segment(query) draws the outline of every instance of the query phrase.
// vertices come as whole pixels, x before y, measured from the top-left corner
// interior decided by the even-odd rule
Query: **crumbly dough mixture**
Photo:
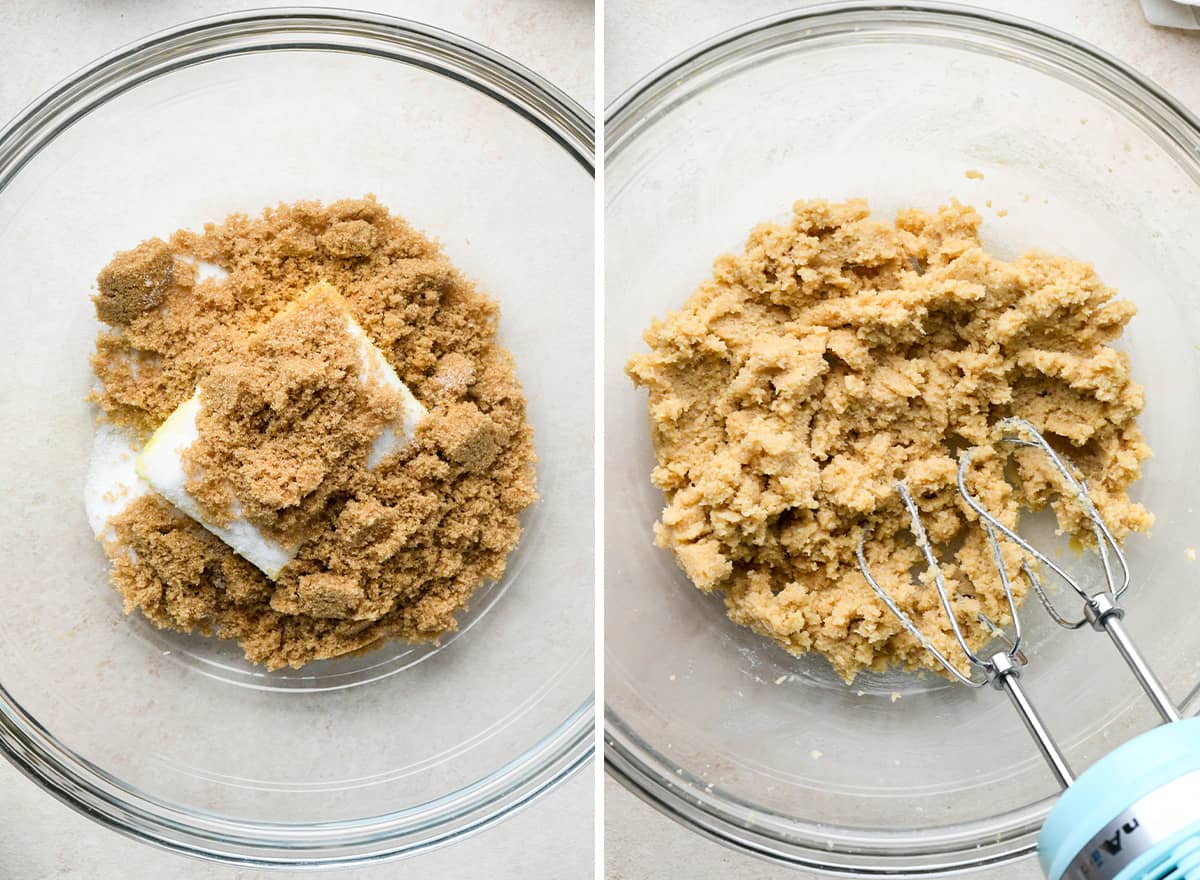
[[[185,456],[190,492],[219,516],[236,502],[245,518],[301,546],[296,558],[273,583],[214,536],[153,492],[135,501],[112,522],[118,540],[108,543],[113,582],[124,597],[127,612],[138,609],[159,626],[238,639],[249,659],[276,668],[349,653],[391,636],[426,642],[456,628],[455,615],[484,580],[499,578],[521,532],[519,513],[535,499],[532,436],[511,355],[496,343],[497,306],[454,269],[436,245],[369,197],[332,203],[300,202],[265,211],[259,219],[236,214],[199,232],[177,231],[168,242],[152,239],[116,257],[98,276],[97,315],[110,327],[100,333],[92,363],[100,384],[93,395],[104,417],[144,439],[203,382],[200,439]],[[338,297],[429,412],[412,442],[368,472],[365,456],[379,425],[393,416],[357,378],[356,354],[336,326]],[[330,285],[316,304],[281,315],[286,306],[320,281]],[[218,265],[229,277],[197,280],[196,260]]]
[[[1004,626],[1010,619],[987,540],[956,492],[957,451],[966,446],[988,446],[972,474],[972,488],[1014,528],[1021,510],[1052,506],[1062,530],[1086,542],[1085,524],[1076,505],[1057,500],[1057,479],[1033,453],[1013,455],[1012,483],[994,444],[994,423],[1012,414],[1028,419],[1083,471],[1099,510],[1118,539],[1151,526],[1152,516],[1126,494],[1150,452],[1135,421],[1143,405],[1143,390],[1131,379],[1127,356],[1110,347],[1135,312],[1083,263],[1034,251],[1008,263],[985,252],[978,236],[980,216],[957,202],[932,214],[905,210],[890,224],[872,220],[864,200],[843,203],[797,202],[790,223],[755,227],[741,255],[723,255],[683,308],[645,332],[650,351],[630,359],[627,374],[649,392],[649,414],[658,463],[652,477],[667,499],[655,536],[699,589],[723,591],[729,616],[797,654],[819,651],[847,682],[866,669],[937,667],[931,657],[883,606],[858,571],[854,551],[864,528],[872,572],[946,655],[961,658],[895,493],[895,480],[907,480],[957,603],[959,621],[974,648],[990,640],[978,612]],[[1004,553],[1021,599],[1027,585],[1017,574],[1019,555],[1010,545]]]

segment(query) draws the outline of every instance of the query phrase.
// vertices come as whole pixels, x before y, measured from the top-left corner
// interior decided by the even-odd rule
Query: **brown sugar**
[[[499,452],[501,438],[497,436],[492,423],[472,402],[466,401],[451,405],[451,417],[430,428],[433,439],[446,458],[474,473],[486,472]]]
[[[168,245],[156,238],[145,241],[132,250],[120,254],[101,271],[97,279],[98,292],[93,299],[99,319],[112,326],[124,326],[158,306],[172,281],[174,258]]]
[[[729,616],[798,654],[820,652],[847,681],[864,669],[937,667],[931,656],[884,606],[857,569],[855,551],[864,528],[871,534],[866,548],[873,573],[946,656],[961,657],[934,591],[911,576],[924,565],[893,484],[906,479],[940,555],[966,637],[975,650],[992,637],[977,614],[1004,625],[1010,617],[989,546],[958,495],[956,449],[993,443],[993,426],[1008,415],[1028,418],[1083,471],[1099,511],[1118,538],[1149,528],[1153,517],[1126,494],[1150,452],[1135,421],[1145,401],[1125,355],[1110,346],[1135,312],[1083,263],[1034,251],[1008,263],[985,252],[978,236],[979,214],[957,203],[932,214],[905,210],[892,225],[871,219],[865,201],[796,203],[790,222],[754,228],[743,253],[718,258],[712,275],[683,306],[644,334],[651,351],[629,360],[628,375],[649,390],[649,410],[658,463],[652,478],[667,500],[655,533],[698,589],[723,592]],[[980,455],[971,488],[1014,529],[1021,511],[1052,504],[1063,531],[1086,540],[1087,526],[1076,506],[1056,501],[1048,463],[1017,454],[1018,486],[1006,481],[1002,456]],[[1014,548],[1004,545],[1016,590],[1027,589]]]
[[[426,642],[456,628],[455,615],[486,580],[499,578],[521,533],[520,512],[534,500],[534,451],[522,392],[511,356],[496,343],[497,306],[454,269],[437,246],[369,197],[332,203],[300,202],[174,234],[167,243],[153,240],[117,257],[101,274],[96,313],[112,328],[100,333],[92,364],[101,384],[93,395],[105,417],[143,440],[200,387],[199,439],[184,454],[188,492],[215,523],[237,515],[299,550],[274,582],[196,522],[151,492],[113,518],[112,579],[130,611],[138,608],[157,625],[238,639],[249,659],[274,668],[345,654],[392,636]],[[349,313],[428,412],[411,441],[368,469],[370,443],[396,414],[383,390],[360,376],[358,354],[343,328]],[[197,280],[196,260],[216,264],[229,276]]]
[[[197,441],[189,447],[183,459],[189,479],[186,488],[211,521],[226,523],[232,510],[273,537],[299,542],[325,526],[320,522],[332,493],[352,491],[365,468],[370,446],[384,425],[399,415],[396,400],[375,382],[361,382],[358,347],[346,326],[347,305],[332,286],[324,283],[312,286],[287,309],[269,320],[229,362],[215,365],[203,379]]]

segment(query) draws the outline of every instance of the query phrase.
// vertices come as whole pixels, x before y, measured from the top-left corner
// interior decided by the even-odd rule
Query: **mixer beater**
[[[1006,693],[1064,792],[1046,819],[1038,843],[1039,857],[1049,880],[1177,880],[1200,880],[1200,719],[1181,721],[1181,714],[1126,632],[1120,600],[1130,585],[1130,572],[1123,552],[1095,506],[1085,482],[1028,421],[1014,417],[997,423],[1002,448],[1034,450],[1043,454],[1061,481],[1063,499],[1076,505],[1091,526],[1105,586],[1093,593],[984,507],[968,486],[968,476],[979,448],[968,449],[959,456],[958,490],[965,504],[978,515],[994,557],[1011,619],[1011,636],[981,614],[979,619],[1004,645],[988,657],[971,650],[960,628],[953,599],[921,520],[920,511],[904,481],[895,485],[910,522],[909,529],[927,564],[940,604],[968,667],[966,673],[938,649],[871,573],[864,549],[869,536],[864,532],[857,547],[857,563],[866,581],[905,628],[934,658],[946,673],[964,685],[979,689],[989,684]],[[1087,625],[1107,634],[1165,724],[1122,745],[1076,778],[1066,758],[1020,684],[1021,669],[1028,661],[1021,649],[1022,634],[1011,579],[1001,551],[1001,539],[1018,546],[1025,555],[1019,568],[1054,623],[1074,631]],[[1083,602],[1078,618],[1061,614],[1037,574],[1036,560]]]

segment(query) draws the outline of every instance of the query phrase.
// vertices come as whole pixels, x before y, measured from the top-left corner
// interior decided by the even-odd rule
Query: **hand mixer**
[[[1007,645],[986,659],[971,650],[962,634],[942,572],[921,521],[919,510],[904,482],[897,483],[897,491],[910,519],[910,530],[925,559],[954,636],[970,667],[966,674],[937,649],[871,574],[864,552],[865,533],[857,548],[858,565],[868,583],[905,628],[955,680],[976,689],[989,684],[1006,693],[1064,792],[1047,817],[1038,839],[1038,855],[1048,880],[1197,880],[1200,876],[1200,718],[1184,720],[1131,640],[1122,622],[1124,611],[1118,604],[1129,585],[1129,570],[1123,553],[1096,508],[1085,483],[1027,420],[1012,418],[997,423],[1004,445],[1043,452],[1062,480],[1064,497],[1073,498],[1091,525],[1107,586],[1091,594],[1054,562],[985,509],[968,488],[967,476],[977,449],[966,450],[959,458],[958,490],[965,503],[979,516],[1000,574],[1000,580],[1012,619],[1011,637],[981,614],[980,621]],[[1009,574],[1001,553],[1000,538],[1013,542],[1027,554],[1019,569],[1057,625],[1074,630],[1087,625],[1108,635],[1165,723],[1123,744],[1076,778],[1055,740],[1020,685],[1020,671],[1027,661],[1021,650],[1021,626]],[[1059,613],[1029,560],[1036,559],[1074,592],[1083,603],[1082,616],[1073,619]]]

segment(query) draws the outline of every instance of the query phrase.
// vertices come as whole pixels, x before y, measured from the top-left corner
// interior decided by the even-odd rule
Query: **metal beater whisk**
[[[1181,721],[1179,712],[1126,633],[1118,603],[1129,586],[1130,573],[1122,551],[1097,510],[1085,483],[1028,421],[1014,418],[1000,422],[1001,442],[1010,448],[1032,449],[1044,454],[1061,479],[1063,503],[1076,504],[1091,525],[1105,585],[1094,592],[1081,585],[1059,566],[986,509],[968,487],[967,478],[978,449],[966,450],[959,459],[958,489],[965,503],[978,515],[993,554],[1012,619],[1012,637],[981,615],[981,622],[1006,645],[986,658],[973,653],[963,636],[946,583],[911,493],[902,481],[895,487],[910,519],[910,529],[932,573],[940,604],[971,670],[966,674],[942,654],[872,575],[865,556],[865,533],[857,548],[858,565],[865,578],[889,609],[950,675],[972,688],[991,684],[1006,692],[1064,791],[1044,822],[1038,841],[1038,856],[1049,880],[1200,880],[1200,718]],[[1123,744],[1075,778],[1063,754],[1019,684],[1021,667],[1027,662],[1021,650],[1021,626],[1009,574],[1001,550],[1001,538],[1025,551],[1020,570],[1055,623],[1070,630],[1087,625],[1107,633],[1165,723]],[[1066,584],[1083,603],[1083,614],[1076,619],[1059,613],[1030,562],[1035,559]]]
[[[1021,624],[1008,571],[1001,553],[1000,536],[1018,545],[1027,555],[1020,570],[1055,623],[1072,631],[1089,622],[1094,629],[1106,632],[1165,722],[1180,721],[1180,713],[1131,640],[1121,621],[1125,611],[1117,604],[1129,585],[1130,575],[1123,552],[1092,501],[1086,485],[1029,421],[1012,417],[998,423],[1003,445],[1041,450],[1062,479],[1064,497],[1077,504],[1091,525],[1106,583],[1103,589],[1091,593],[1044,553],[1038,550],[986,509],[968,487],[967,477],[978,449],[969,449],[960,455],[957,486],[965,503],[979,516],[993,554],[1012,619],[1011,638],[981,613],[980,621],[1007,645],[986,658],[973,652],[964,638],[939,564],[922,524],[918,507],[903,481],[895,486],[910,519],[910,530],[932,573],[934,585],[958,645],[971,668],[982,675],[965,674],[932,644],[871,573],[863,548],[869,536],[864,532],[857,549],[858,566],[868,583],[894,615],[953,678],[976,689],[990,683],[1007,694],[1058,781],[1065,788],[1075,779],[1066,759],[1019,683],[1021,667],[1027,662],[1021,650]],[[1083,615],[1075,619],[1059,613],[1029,560],[1036,559],[1062,581],[1083,601]]]

